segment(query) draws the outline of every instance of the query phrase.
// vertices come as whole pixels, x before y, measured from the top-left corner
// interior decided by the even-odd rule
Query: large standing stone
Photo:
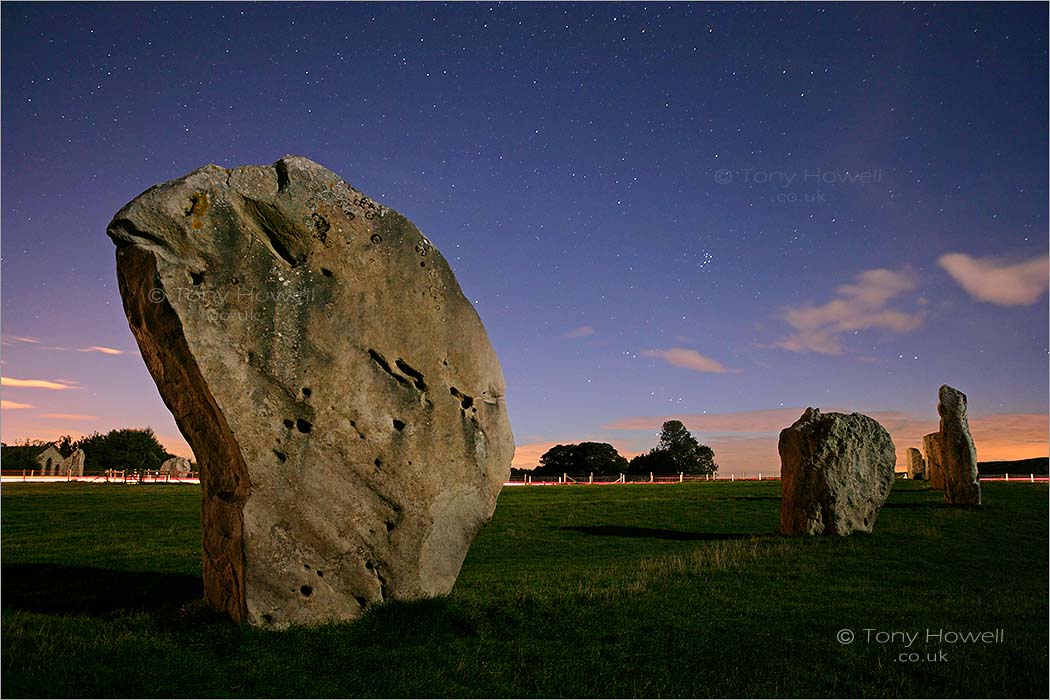
[[[927,478],[926,471],[926,464],[919,449],[915,448],[908,448],[906,453],[907,459],[908,478],[914,480],[924,480]]]
[[[980,505],[981,499],[976,450],[968,428],[967,411],[967,400],[965,394],[947,385],[942,385],[939,391],[938,412],[940,416],[940,434],[942,467],[944,472],[945,496],[946,503],[958,505]]]
[[[150,373],[195,454],[201,474],[205,598],[235,619],[272,626],[354,619],[372,602],[434,596],[450,592],[475,532],[490,518],[513,453],[501,370],[476,311],[461,291],[445,259],[408,219],[365,196],[317,163],[290,155],[271,165],[226,170],[213,164],[148,190],[118,212],[107,231],[117,246],[117,273],[126,313]]]
[[[64,461],[61,472],[75,476],[83,476],[86,459],[86,454],[83,450],[78,448],[71,453]]]
[[[781,460],[782,497],[780,515],[781,531],[785,534],[830,534],[847,535],[855,531],[870,532],[880,508],[888,496],[894,482],[895,449],[890,436],[876,420],[860,414],[822,413],[817,408],[808,408],[797,422],[780,432],[779,449]]]
[[[934,433],[928,434],[923,437],[923,448],[925,455],[930,483],[930,487],[935,490],[944,490],[945,486],[944,475],[941,458],[940,437],[939,431]]]

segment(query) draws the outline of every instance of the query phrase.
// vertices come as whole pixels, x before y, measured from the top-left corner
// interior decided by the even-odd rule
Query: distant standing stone
[[[880,509],[890,492],[894,481],[895,449],[889,434],[877,421],[861,414],[821,413],[817,408],[808,408],[796,423],[780,432],[779,449],[781,460],[782,497],[780,514],[781,532],[788,535],[809,534],[828,534],[847,535],[855,531],[870,532]]]
[[[161,464],[159,471],[162,474],[167,474],[179,477],[183,477],[189,474],[192,470],[192,464],[189,459],[175,456],[170,458]]]
[[[939,391],[939,402],[941,454],[945,486],[945,499],[947,503],[955,505],[980,505],[981,499],[976,450],[968,428],[967,411],[967,400],[965,394],[947,385],[942,385]]]
[[[923,437],[923,450],[925,454],[928,475],[931,489],[943,491],[945,487],[944,474],[941,458],[940,437],[940,433],[937,432],[928,434]]]
[[[78,448],[71,453],[69,457],[65,459],[62,469],[64,473],[68,473],[74,476],[83,476],[86,459],[86,454],[83,450]]]
[[[117,246],[118,282],[126,313],[144,359],[166,403],[198,459],[202,483],[203,578],[206,599],[236,620],[272,627],[354,620],[372,603],[446,595],[451,590],[475,533],[491,517],[514,451],[500,366],[473,304],[463,294],[445,258],[409,220],[353,188],[334,173],[305,158],[288,155],[272,165],[224,169],[213,164],[146,191],[116,214],[107,231]]]
[[[927,478],[926,471],[926,464],[919,449],[915,448],[907,448],[907,456],[908,478],[914,480],[924,480]]]

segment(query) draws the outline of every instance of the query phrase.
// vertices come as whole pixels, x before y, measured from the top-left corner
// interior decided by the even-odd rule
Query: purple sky
[[[1043,4],[511,4],[6,4],[2,5],[2,298],[4,442],[150,424],[173,451],[188,453],[137,352],[116,291],[114,253],[104,228],[117,209],[148,187],[213,161],[228,168],[299,153],[326,165],[359,189],[409,216],[446,256],[482,318],[503,365],[520,466],[529,466],[552,443],[603,439],[629,454],[652,447],[661,419],[679,415],[715,452],[724,473],[777,469],[776,434],[808,406],[873,413],[890,429],[901,453],[936,420],[936,388],[946,382],[967,392],[981,459],[1046,455],[1048,403],[1047,256],[1047,6]]]

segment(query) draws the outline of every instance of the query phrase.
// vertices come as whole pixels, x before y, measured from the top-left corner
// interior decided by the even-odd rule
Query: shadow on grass
[[[595,536],[633,538],[644,538],[689,541],[709,541],[747,539],[766,535],[769,533],[708,533],[686,532],[673,530],[622,526],[564,526],[559,529]]]
[[[896,503],[888,502],[883,504],[882,508],[899,509],[928,509],[951,508],[957,508],[960,506],[955,506],[942,502],[912,502]]]
[[[0,573],[3,583],[0,602],[4,608],[37,613],[100,616],[120,611],[156,611],[173,609],[203,597],[203,585],[200,576],[151,572],[131,572],[85,567],[50,564],[12,564],[1,566]]]

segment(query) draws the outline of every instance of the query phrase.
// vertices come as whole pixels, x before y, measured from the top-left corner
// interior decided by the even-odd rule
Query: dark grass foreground
[[[778,522],[779,484],[772,482],[646,486],[509,488],[503,491],[494,521],[475,541],[453,595],[443,600],[377,606],[356,624],[275,633],[239,628],[213,616],[200,603],[199,492],[187,486],[9,485],[2,489],[2,691],[4,696],[332,696],[631,697],[778,696],[1047,697],[1048,494],[1045,484],[984,484],[985,507],[978,510],[944,507],[940,494],[899,482],[870,537],[786,539],[773,534]],[[1002,643],[926,643],[926,629],[972,633],[1003,629]],[[913,646],[867,641],[866,629],[920,634]],[[853,630],[856,640],[844,646],[835,637],[843,628]],[[914,652],[918,661],[897,659]]]

